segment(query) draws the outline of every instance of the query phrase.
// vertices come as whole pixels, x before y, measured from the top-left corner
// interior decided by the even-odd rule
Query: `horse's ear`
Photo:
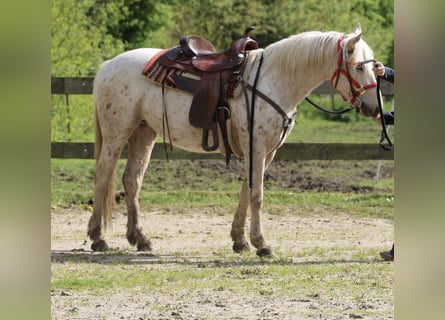
[[[357,24],[354,28],[353,34],[357,34],[355,35],[360,34],[361,36],[362,31],[360,23],[357,23]]]
[[[348,52],[352,52],[354,48],[356,43],[361,39],[362,32],[360,23],[358,23],[355,27],[353,33],[352,33],[344,40],[347,47]]]

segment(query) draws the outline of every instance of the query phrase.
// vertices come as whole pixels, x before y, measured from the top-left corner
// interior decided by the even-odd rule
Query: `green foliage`
[[[219,50],[227,49],[233,39],[240,36],[249,25],[257,26],[252,35],[263,48],[271,43],[290,35],[310,30],[350,32],[356,23],[361,23],[364,38],[373,49],[376,58],[389,66],[393,66],[394,36],[393,28],[394,20],[393,0],[312,0],[298,1],[276,0],[192,0],[188,1],[174,0],[163,1],[147,0],[52,0],[51,5],[51,75],[60,77],[67,76],[94,76],[101,63],[126,50],[138,47],[170,47],[177,45],[179,37],[188,34],[198,34],[211,40]],[[93,137],[94,108],[91,97],[77,96],[70,96],[68,101],[64,96],[52,96],[51,119],[53,141],[92,141]],[[315,110],[307,112],[303,110],[304,118],[318,118],[346,122],[362,121],[352,113],[339,117],[332,117]]]
[[[106,33],[104,26],[97,21],[88,18],[85,14],[94,1],[90,0],[83,1],[71,0],[53,0],[51,10],[51,62],[52,68],[51,72],[52,76],[94,76],[98,66],[106,59],[110,58],[123,50],[123,46],[121,42]]]
[[[51,75],[59,77],[67,76],[94,76],[99,65],[105,60],[119,53],[124,49],[122,42],[106,34],[104,26],[84,15],[95,1],[89,0],[84,1],[70,0],[53,0],[51,8]],[[51,120],[52,124],[51,137],[52,141],[81,141],[86,139],[93,140],[93,125],[94,113],[92,96],[51,96]]]
[[[347,32],[351,32],[356,23],[361,23],[364,33],[364,38],[373,48],[377,58],[387,64],[392,61],[393,49],[393,2],[389,0],[342,0],[338,1],[322,0],[288,1],[284,0],[262,1],[234,0],[208,0],[198,1],[194,0],[188,2],[186,7],[180,0],[174,6],[174,18],[177,29],[169,33],[173,44],[179,36],[189,34],[199,34],[211,40],[218,49],[224,49],[229,46],[231,41],[242,33],[246,27],[253,25],[258,27],[252,34],[263,48],[270,44],[290,35],[311,30],[327,31],[332,30]]]
[[[281,0],[264,1],[240,0],[195,0],[187,1],[173,0],[160,2],[152,0],[87,0],[83,1],[69,0],[53,0],[52,5],[52,15],[51,26],[52,48],[51,58],[53,75],[64,76],[93,75],[101,62],[123,51],[140,46],[167,47],[176,45],[179,37],[188,34],[198,34],[208,38],[221,50],[229,46],[232,40],[241,35],[246,27],[253,25],[257,27],[253,34],[262,47],[292,34],[310,30],[326,31],[331,30],[350,32],[355,24],[361,22],[364,32],[364,37],[374,50],[377,58],[387,64],[392,61],[393,49],[393,31],[394,15],[393,0],[342,0],[338,1],[322,0],[291,1]]]
[[[242,35],[245,29],[250,26],[257,26],[262,25],[262,20],[266,10],[260,1],[238,0],[221,0],[217,1],[213,0],[194,0],[188,2],[187,7],[179,0],[174,6],[174,18],[176,28],[170,35],[175,44],[180,36],[191,34],[197,34],[210,39],[217,49],[222,50],[230,46],[232,40]]]
[[[94,112],[93,95],[53,95],[51,98],[51,120],[52,124],[51,137],[51,141],[59,141],[63,142],[68,141],[94,141]]]
[[[86,15],[94,21],[104,21],[105,25],[106,34],[110,35],[115,39],[122,41],[126,50],[140,47],[145,41],[148,32],[158,29],[163,26],[164,22],[163,16],[168,14],[169,6],[158,1],[154,0],[118,0],[112,1],[96,0],[94,4],[88,9]]]

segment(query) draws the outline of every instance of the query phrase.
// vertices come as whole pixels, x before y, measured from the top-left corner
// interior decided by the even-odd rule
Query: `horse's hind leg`
[[[123,181],[128,215],[127,232],[126,236],[130,244],[135,245],[139,251],[151,251],[152,247],[151,243],[144,235],[142,231],[142,227],[139,221],[139,195],[143,180],[144,174],[148,166],[156,135],[152,129],[144,122],[134,131],[128,142],[128,160],[123,177]]]
[[[117,161],[120,155],[124,142],[123,140],[121,144],[117,144],[116,140],[113,144],[103,141],[102,147],[103,146],[96,164],[93,213],[89,221],[88,228],[88,235],[93,242],[91,246],[93,251],[104,251],[108,250],[108,246],[103,238],[102,231],[103,226],[106,228],[111,221],[114,199],[115,182]]]

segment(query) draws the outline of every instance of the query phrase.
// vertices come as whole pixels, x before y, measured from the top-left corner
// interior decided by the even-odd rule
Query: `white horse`
[[[263,203],[263,175],[273,159],[277,149],[284,141],[293,125],[297,106],[308,94],[325,80],[329,80],[345,100],[364,116],[377,117],[379,95],[376,91],[376,79],[372,70],[373,52],[363,39],[359,23],[350,34],[335,32],[307,32],[278,41],[265,48],[251,51],[249,58],[252,67],[243,76],[251,104],[252,92],[256,90],[254,123],[250,123],[244,94],[239,94],[230,100],[231,116],[228,122],[229,142],[234,154],[244,159],[245,176],[240,193],[239,204],[232,223],[231,234],[234,252],[251,249],[245,234],[246,217],[249,207],[251,213],[250,242],[256,249],[259,256],[272,256],[272,249],[263,236],[261,218]],[[148,166],[156,136],[163,134],[164,111],[168,114],[168,120],[170,143],[187,151],[202,153],[202,129],[195,128],[190,125],[188,116],[193,96],[181,90],[166,87],[164,98],[159,84],[142,76],[141,71],[147,63],[160,49],[147,48],[128,51],[102,64],[95,77],[94,88],[96,127],[95,156],[96,160],[94,208],[88,227],[88,234],[92,242],[91,248],[95,251],[104,251],[109,248],[103,237],[103,231],[111,221],[115,189],[116,165],[124,146],[128,142],[128,159],[123,177],[123,183],[128,214],[127,235],[128,242],[142,251],[152,250],[152,243],[143,233],[140,221],[139,196],[144,174]],[[249,136],[249,127],[254,131],[251,147]],[[216,152],[226,153],[222,143]],[[252,180],[249,186],[249,176]]]

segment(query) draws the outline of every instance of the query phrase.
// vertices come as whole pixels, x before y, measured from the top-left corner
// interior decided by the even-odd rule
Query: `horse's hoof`
[[[92,243],[91,248],[94,251],[107,251],[109,248],[105,241],[104,240],[100,240]]]
[[[273,255],[272,249],[268,246],[262,248],[257,250],[256,254],[260,257],[272,257]]]
[[[152,251],[152,246],[150,241],[144,241],[146,242],[138,243],[137,248],[138,251]]]
[[[234,252],[239,253],[247,251],[251,251],[249,250],[251,249],[248,243],[244,242],[240,243],[234,243],[234,244],[232,248]]]

